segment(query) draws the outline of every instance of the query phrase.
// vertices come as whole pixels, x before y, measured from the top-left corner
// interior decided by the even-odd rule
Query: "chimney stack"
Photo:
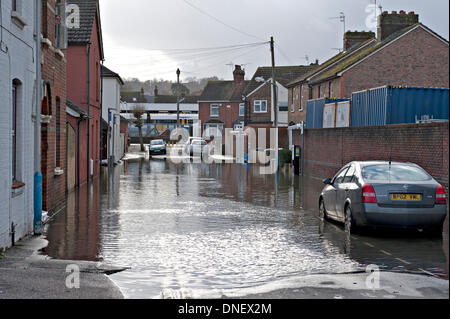
[[[154,91],[154,96],[158,96],[158,89],[156,85]]]
[[[347,31],[344,36],[344,51],[345,51],[357,44],[364,42],[370,39],[375,39],[375,33],[370,31]]]
[[[240,65],[235,65],[235,69],[233,73],[234,78],[234,82],[235,84],[239,84],[243,82],[245,78],[245,71],[243,70],[242,69]]]
[[[403,10],[398,14],[396,10],[389,13],[386,11],[381,14],[378,18],[378,29],[377,40],[381,42],[391,35],[407,27],[419,23],[419,15],[412,12],[407,13]]]

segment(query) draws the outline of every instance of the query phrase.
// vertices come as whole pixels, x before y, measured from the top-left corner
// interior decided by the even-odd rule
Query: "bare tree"
[[[145,152],[144,144],[143,139],[142,128],[144,123],[143,119],[143,115],[147,112],[146,111],[142,106],[136,105],[133,109],[133,113],[135,120],[134,118],[134,123],[138,129],[139,135],[140,144],[141,152]]]

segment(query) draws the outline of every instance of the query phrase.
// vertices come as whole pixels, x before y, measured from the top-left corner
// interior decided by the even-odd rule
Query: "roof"
[[[120,93],[121,97],[121,100],[128,103],[154,103],[154,96],[146,94],[141,93],[143,92],[138,91],[136,92],[122,92]]]
[[[103,65],[101,67],[101,77],[114,78],[118,79],[121,84],[124,85],[124,83],[122,79],[119,74],[114,72],[108,68]]]
[[[337,54],[321,64],[312,69],[307,73],[299,77],[288,83],[287,87],[291,87],[305,81],[309,78],[322,71],[329,67],[335,63],[352,55],[363,47],[367,46],[371,42],[376,40],[370,39],[363,42],[356,44],[346,51]]]
[[[82,108],[70,100],[68,99],[66,99],[66,106],[68,107],[74,111],[78,113],[82,116],[88,116],[88,113]]]
[[[248,81],[243,81],[236,85],[234,81],[209,81],[203,91],[202,95],[198,99],[198,101],[242,101],[242,96],[245,89],[250,82]]]
[[[98,0],[68,0],[67,4],[73,4],[78,6],[80,10],[80,28],[68,28],[68,42],[71,44],[88,44],[92,37],[92,33],[95,19],[97,16],[97,24],[99,36],[101,56],[103,60],[103,44],[101,27],[100,14],[99,4]]]
[[[154,96],[154,103],[158,104],[159,103],[164,104],[176,104],[177,102],[177,96],[171,95],[156,95],[158,96]],[[182,104],[196,104],[198,101],[199,97],[197,96],[186,96],[180,98]]]
[[[318,65],[315,64],[307,66],[281,66],[275,67],[275,81],[286,87],[290,82],[310,72],[318,67]],[[262,85],[261,82],[256,81],[256,78],[264,78],[264,80],[272,79],[272,67],[259,67],[253,77],[249,84],[245,90],[245,95],[249,94]]]
[[[139,91],[135,92],[121,92],[121,100],[128,103],[141,103],[164,104],[177,104],[177,96],[173,95],[158,95],[156,96],[145,94]],[[199,96],[187,96],[181,99],[180,104],[197,104],[198,100],[199,100]]]
[[[319,74],[315,75],[310,78],[310,83],[313,84],[319,83],[327,79],[334,77],[340,76],[340,72],[344,71],[348,68],[358,63],[371,54],[380,49],[388,45],[400,37],[418,27],[421,27],[430,32],[435,36],[448,43],[447,41],[419,22],[415,24],[407,27],[399,31],[394,33],[382,41],[378,42],[374,40],[371,40],[370,44],[366,46],[360,46],[353,54],[345,56],[329,69]]]

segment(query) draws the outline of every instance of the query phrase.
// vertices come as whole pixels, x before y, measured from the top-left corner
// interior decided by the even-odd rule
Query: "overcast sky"
[[[367,0],[220,0],[100,0],[105,53],[105,65],[117,72],[124,78],[136,77],[142,80],[157,78],[176,80],[176,68],[180,68],[182,72],[181,78],[217,76],[224,79],[232,79],[232,68],[229,64],[244,64],[247,79],[251,77],[258,66],[270,65],[270,53],[268,44],[243,47],[235,47],[212,50],[183,50],[188,49],[225,47],[269,41],[273,35],[277,47],[276,65],[298,65],[307,63],[307,56],[310,63],[318,59],[322,62],[337,53],[337,48],[342,48],[343,24],[339,19],[329,19],[339,16],[341,11],[346,15],[346,30],[371,30],[370,18],[375,16],[374,11],[366,12],[367,6],[375,2]],[[378,0],[378,5],[382,5],[382,11],[414,11],[419,14],[420,21],[445,38],[449,39],[449,0]]]

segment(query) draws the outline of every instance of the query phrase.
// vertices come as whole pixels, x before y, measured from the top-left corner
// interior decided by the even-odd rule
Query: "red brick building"
[[[71,128],[76,131],[76,156],[77,162],[76,175],[77,186],[84,184],[90,179],[98,177],[100,173],[100,151],[101,147],[100,140],[101,110],[101,64],[104,59],[100,14],[98,1],[78,0],[68,0],[70,4],[78,5],[81,17],[80,22],[80,28],[69,29],[69,44],[67,52],[67,97],[74,104],[80,107],[86,112],[89,119],[82,121],[78,124],[78,118],[71,116],[68,122]]]
[[[307,100],[324,97],[337,98],[350,98],[353,92],[387,85],[438,87],[449,87],[449,56],[448,41],[441,37],[419,22],[419,16],[412,12],[408,13],[402,11],[390,13],[384,12],[379,18],[378,36],[371,32],[347,32],[345,36],[345,50],[319,66],[312,72],[293,81],[288,85],[290,89],[290,96],[294,96],[297,104],[296,111],[290,115],[290,121],[297,123],[305,119],[305,108]]]
[[[236,65],[233,73],[234,81],[209,81],[198,101],[199,105],[199,119],[202,125],[202,134],[208,128],[218,128],[224,135],[224,129],[229,128],[233,129],[244,128],[245,105],[243,98],[243,93],[249,82],[244,80],[245,76],[245,72],[241,68],[241,66]]]
[[[290,96],[294,96],[295,104],[295,111],[289,113],[289,121],[291,125],[304,121],[306,117],[306,100],[326,97],[333,98],[350,98],[353,92],[374,88],[387,85],[398,86],[449,87],[449,42],[419,22],[419,16],[413,12],[407,13],[403,11],[393,13],[384,12],[379,16],[377,37],[372,32],[347,32],[345,36],[344,51],[338,54],[322,64],[311,72],[289,83]]]
[[[66,185],[66,110],[66,53],[67,43],[64,20],[65,14],[65,1],[48,0],[42,2],[42,32],[43,38],[41,42],[42,60],[42,77],[44,88],[44,94],[41,109],[42,114],[41,137],[41,169],[43,177],[43,210],[53,212],[59,209],[65,203]]]

